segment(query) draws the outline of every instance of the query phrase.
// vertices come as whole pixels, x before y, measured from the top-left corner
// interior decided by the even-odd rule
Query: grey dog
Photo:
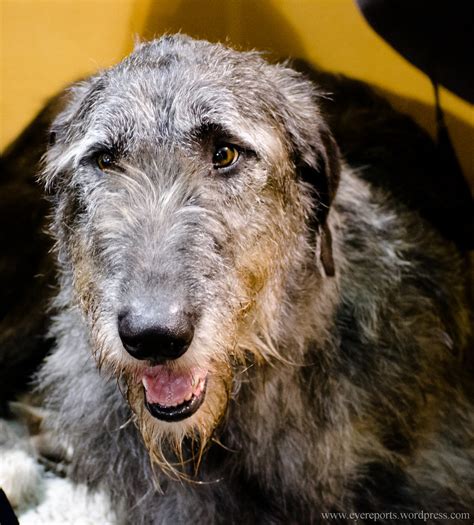
[[[182,36],[169,36],[140,46],[123,62],[71,87],[51,129],[42,178],[53,204],[51,230],[55,243],[59,284],[51,333],[55,346],[36,378],[47,405],[54,415],[48,423],[73,449],[69,474],[75,480],[107,489],[121,517],[130,524],[223,523],[348,523],[370,521],[367,513],[378,513],[379,523],[412,523],[417,519],[401,513],[425,512],[426,523],[460,522],[474,507],[474,414],[462,368],[462,355],[471,335],[465,263],[457,249],[394,193],[373,184],[344,161],[321,111],[325,94],[289,66],[268,64],[258,53],[239,51]]]

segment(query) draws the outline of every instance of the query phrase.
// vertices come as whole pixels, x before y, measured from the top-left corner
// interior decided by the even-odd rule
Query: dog
[[[53,414],[44,427],[62,437],[72,452],[68,472],[71,479],[108,492],[120,519],[127,523],[350,523],[371,521],[413,523],[423,511],[426,523],[462,522],[474,508],[474,410],[462,358],[472,336],[465,262],[458,248],[394,193],[371,182],[345,161],[321,110],[328,95],[287,65],[269,64],[257,52],[244,52],[179,35],[141,44],[119,64],[77,84],[68,91],[50,129],[41,178],[52,205],[50,232],[55,244],[58,286],[49,336],[55,345],[35,378],[44,406]]]

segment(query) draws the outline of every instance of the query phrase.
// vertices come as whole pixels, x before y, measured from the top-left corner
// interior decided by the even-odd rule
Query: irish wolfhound
[[[473,410],[465,392],[460,356],[471,334],[463,260],[455,248],[390,193],[377,189],[345,164],[318,107],[321,94],[299,74],[285,66],[267,64],[259,54],[238,52],[221,46],[176,35],[141,45],[123,62],[71,88],[63,111],[53,122],[42,179],[53,200],[52,234],[56,242],[60,289],[54,304],[57,312],[51,334],[57,343],[37,379],[55,416],[49,424],[73,447],[70,474],[76,480],[107,488],[123,520],[134,525],[153,523],[320,523],[334,511],[333,523],[369,522],[373,511],[383,523],[411,523],[422,510],[428,523],[455,521],[474,508]]]

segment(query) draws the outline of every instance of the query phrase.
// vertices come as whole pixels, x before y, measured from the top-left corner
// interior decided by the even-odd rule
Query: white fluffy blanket
[[[18,418],[14,420],[0,419],[0,486],[6,494],[18,518],[21,525],[90,525],[118,525],[118,521],[106,495],[100,492],[90,492],[85,485],[78,485],[49,471],[39,462],[34,439],[31,435],[25,421]]]

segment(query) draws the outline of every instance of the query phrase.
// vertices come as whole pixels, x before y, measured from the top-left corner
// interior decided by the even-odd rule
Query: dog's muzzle
[[[204,400],[207,381],[207,370],[196,367],[184,369],[173,363],[187,351],[194,337],[194,319],[182,302],[168,294],[160,293],[159,301],[146,300],[146,296],[141,296],[140,301],[131,301],[131,305],[118,315],[118,332],[124,348],[133,358],[144,361],[151,365],[143,369],[141,380],[144,390],[145,405],[152,416],[163,421],[173,422],[183,420],[196,412]]]

